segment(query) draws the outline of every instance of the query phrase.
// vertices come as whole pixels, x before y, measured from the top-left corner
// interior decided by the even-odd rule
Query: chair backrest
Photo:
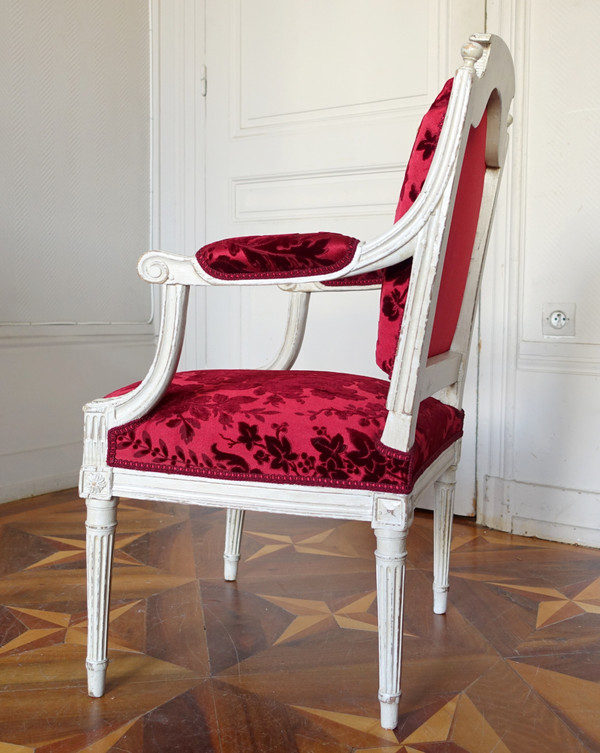
[[[457,324],[466,283],[480,209],[485,171],[485,150],[487,119],[485,115],[478,127],[472,129],[467,142],[445,255],[443,269],[428,354],[431,358],[450,349]],[[395,217],[396,222],[409,210],[420,193],[434,157],[447,110],[453,83],[453,78],[446,83],[421,122],[406,170]],[[386,269],[382,286],[379,324],[376,357],[378,365],[390,376],[393,369],[410,281],[412,263],[410,259]]]
[[[412,206],[422,189],[436,150],[448,106],[453,80],[446,83],[421,122],[406,169],[395,216],[395,222],[401,219]],[[400,330],[404,314],[412,266],[412,258],[385,269],[381,293],[380,314],[376,352],[376,360],[381,369],[391,376],[396,355]]]
[[[464,375],[482,268],[506,145],[507,111],[514,92],[514,76],[510,54],[501,40],[493,35],[476,35],[463,50],[465,63],[445,85],[421,123],[408,165],[396,214],[396,222],[408,221],[411,211],[427,216],[417,234],[414,257],[387,268],[382,286],[379,328],[376,355],[377,363],[392,379],[388,408],[390,412],[382,440],[401,451],[412,445],[418,405],[422,399],[443,389],[439,397],[457,407],[461,406]],[[447,382],[447,376],[455,373],[455,382]]]

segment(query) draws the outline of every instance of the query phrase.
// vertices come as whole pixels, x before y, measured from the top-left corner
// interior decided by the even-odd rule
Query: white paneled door
[[[207,0],[206,197],[206,241],[238,235],[329,230],[367,239],[390,227],[406,163],[420,118],[436,94],[460,62],[460,48],[471,32],[484,30],[485,13],[484,0],[372,0],[368,3],[340,0]],[[258,366],[270,359],[281,338],[286,295],[279,291],[220,289],[208,292],[205,321],[191,322],[200,332],[207,324],[207,366]],[[314,295],[305,350],[297,368],[322,367],[381,376],[373,360],[379,302],[377,292]],[[473,378],[467,399],[470,424],[464,448],[460,512],[472,515],[474,492],[474,435],[476,404]]]

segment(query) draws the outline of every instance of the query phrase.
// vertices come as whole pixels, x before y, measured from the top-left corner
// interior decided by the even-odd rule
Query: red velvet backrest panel
[[[471,129],[468,140],[462,167],[449,233],[429,351],[429,357],[446,352],[450,349],[456,328],[463,299],[480,211],[486,166],[485,155],[487,124],[487,117],[485,113],[482,120],[477,128]]]
[[[451,78],[445,85],[420,124],[406,170],[395,217],[396,222],[409,210],[418,196],[424,183],[435,152],[447,109],[453,82]],[[388,374],[392,372],[411,273],[411,259],[386,269],[382,285],[378,337],[376,351],[376,363]]]
[[[479,126],[470,133],[463,162],[451,223],[428,356],[432,356],[445,352],[450,348],[460,313],[479,216],[485,171],[486,116]],[[421,123],[408,165],[396,214],[396,222],[411,207],[421,190],[434,155],[446,112],[452,85],[452,79],[444,87]],[[381,306],[376,356],[378,365],[388,374],[392,372],[410,279],[411,259],[386,270],[381,295]]]

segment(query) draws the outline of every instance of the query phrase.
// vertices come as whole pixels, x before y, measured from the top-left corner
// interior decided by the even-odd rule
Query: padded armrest
[[[354,238],[336,233],[319,232],[300,234],[286,234],[240,237],[221,240],[202,247],[196,254],[196,260],[204,272],[217,279],[232,281],[238,280],[291,279],[302,277],[315,277],[339,271],[351,263],[355,255],[359,241]]]

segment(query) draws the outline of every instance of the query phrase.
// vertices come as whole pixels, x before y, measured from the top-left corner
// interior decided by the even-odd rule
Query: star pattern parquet
[[[110,664],[107,694],[101,699],[89,699],[85,688],[85,608],[84,505],[71,490],[0,506],[0,753],[193,753],[527,753],[547,751],[589,753],[600,749],[600,552],[497,533],[464,521],[455,522],[449,614],[438,617],[431,612],[431,518],[427,513],[417,514],[410,536],[400,725],[395,731],[384,731],[378,725],[374,543],[369,524],[248,513],[238,583],[222,581],[223,511],[123,500],[120,504],[111,608]]]

